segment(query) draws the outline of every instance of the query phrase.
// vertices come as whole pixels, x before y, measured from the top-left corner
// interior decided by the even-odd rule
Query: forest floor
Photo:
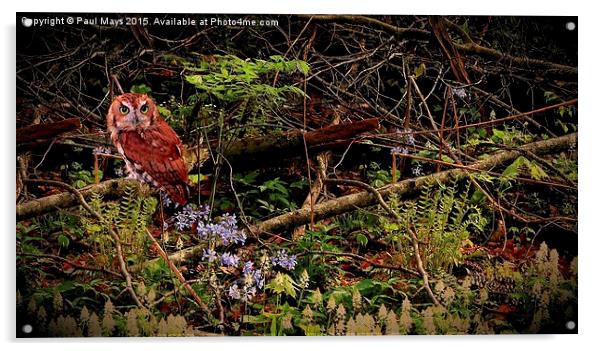
[[[568,18],[283,15],[270,17],[278,25],[262,27],[229,26],[225,27],[92,26],[51,27],[40,33],[19,27],[17,35],[17,245],[17,336],[137,336],[577,333],[577,101],[576,34],[566,30]],[[125,92],[145,94],[154,100],[161,116],[182,139],[191,190],[185,206],[175,204],[161,189],[126,178],[125,162],[107,136],[105,116],[112,100]],[[21,327],[27,324],[34,328],[27,335]]]

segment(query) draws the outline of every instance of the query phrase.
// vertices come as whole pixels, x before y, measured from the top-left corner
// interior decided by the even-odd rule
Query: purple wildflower
[[[248,274],[252,272],[253,264],[254,263],[250,261],[246,261],[244,265],[242,271],[244,274]]]
[[[162,202],[164,206],[168,207],[172,205],[173,202],[172,201],[168,195],[165,192],[161,191],[160,194],[161,202]]]
[[[405,136],[404,138],[406,143],[410,145],[415,145],[415,139],[413,133],[411,129],[407,128],[408,129],[404,129]]]
[[[238,265],[240,260],[239,257],[233,254],[227,252],[223,254],[222,253],[221,259],[220,261],[223,266],[232,266],[234,267]]]
[[[288,270],[293,270],[296,264],[296,256],[294,255],[290,255],[290,256],[286,254],[285,250],[280,250],[276,256],[272,258],[272,265],[275,266],[279,266]]]
[[[466,90],[463,88],[452,88],[452,94],[453,94],[460,98],[466,98],[467,96]]]
[[[409,154],[409,150],[405,147],[396,147],[392,148],[391,151],[390,151],[392,155],[395,154]]]
[[[241,298],[240,291],[237,284],[233,284],[229,289],[229,290],[228,294],[230,298],[235,299],[239,299]]]
[[[198,223],[197,232],[202,239],[206,240],[210,238],[217,238],[221,239],[223,245],[228,245],[232,243],[238,243],[243,244],[246,240],[246,234],[242,231],[238,230],[237,225],[237,220],[235,215],[226,214],[222,215],[219,223]]]
[[[197,221],[197,215],[195,210],[190,205],[186,205],[183,209],[174,216],[175,220],[175,227],[179,230],[183,230],[191,228],[193,224]]]
[[[175,225],[178,230],[190,229],[194,224],[204,220],[204,221],[208,220],[209,210],[208,206],[203,206],[199,209],[195,209],[190,205],[186,205],[183,209],[174,216],[175,220]]]
[[[422,175],[422,169],[421,165],[416,165],[413,169],[412,167],[412,173],[415,175],[413,176],[418,176]]]
[[[93,151],[92,151],[94,155],[102,154],[106,154],[110,155],[111,154],[111,150],[109,147],[99,146],[95,148],[94,147]]]
[[[210,249],[204,249],[203,252],[202,258],[203,260],[207,260],[208,262],[212,262],[216,260],[217,258],[216,252],[214,250]]]
[[[254,270],[252,274],[253,279],[257,287],[257,288],[262,289],[265,283],[265,278],[261,270]]]

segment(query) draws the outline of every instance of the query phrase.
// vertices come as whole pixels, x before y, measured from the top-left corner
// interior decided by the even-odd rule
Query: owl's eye
[[[148,112],[148,108],[149,109],[147,104],[145,104],[140,107],[140,111],[141,113],[145,113]]]
[[[125,115],[129,112],[129,108],[127,106],[123,105],[121,105],[119,109],[119,110],[121,114]]]

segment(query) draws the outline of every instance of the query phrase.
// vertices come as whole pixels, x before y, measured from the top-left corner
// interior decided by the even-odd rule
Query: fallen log
[[[61,193],[29,201],[17,205],[16,211],[17,221],[19,221],[51,212],[63,208],[67,208],[79,205],[79,201],[75,195],[69,192],[63,192]],[[109,197],[123,194],[124,190],[131,187],[141,190],[141,184],[137,180],[129,179],[115,179],[106,181],[81,189],[80,192],[84,199],[88,200],[92,194],[98,194]]]
[[[286,160],[293,156],[302,155],[305,151],[304,146],[318,150],[322,150],[332,142],[340,140],[346,140],[365,132],[378,128],[379,122],[377,118],[373,118],[340,125],[335,125],[302,134],[301,132],[295,132],[271,138],[254,138],[238,141],[224,151],[224,155],[232,164],[245,162],[250,167],[256,166],[263,162],[271,162],[277,157]],[[48,213],[61,208],[66,208],[78,205],[78,200],[71,194],[67,192],[36,199],[17,205],[17,221]],[[140,186],[138,182],[127,179],[114,179],[90,186],[82,189],[81,194],[87,200],[94,193],[106,196],[116,196],[122,193],[127,186]],[[188,149],[184,156],[190,170],[200,161],[204,162],[208,156],[207,149]]]
[[[225,147],[222,155],[232,164],[240,164],[246,168],[256,168],[266,164],[272,164],[279,159],[287,160],[292,157],[305,155],[305,146],[311,151],[324,150],[327,145],[337,141],[347,140],[363,133],[377,129],[379,125],[379,118],[371,118],[360,121],[330,126],[305,133],[297,131],[267,138],[265,137],[251,138],[235,141]],[[207,151],[204,147],[198,148],[193,147],[186,150],[184,157],[190,169],[194,169],[198,164],[202,164],[208,157]]]
[[[20,152],[28,150],[50,143],[51,139],[67,132],[79,129],[81,126],[80,118],[71,118],[60,121],[42,124],[38,124],[20,128],[16,131],[16,137],[17,151]]]
[[[313,207],[313,212],[308,208],[304,208],[275,217],[253,226],[249,230],[249,234],[255,236],[282,231],[286,229],[309,223],[312,217],[316,221],[377,204],[377,197],[369,192],[363,191],[324,202]],[[548,154],[566,149],[577,143],[577,133],[573,133],[564,136],[536,142],[524,145],[517,149],[521,151],[504,151],[489,156],[485,159],[468,165],[471,169],[488,170],[497,167],[514,160],[524,152],[528,152],[539,155]],[[420,177],[409,179],[377,189],[381,196],[386,199],[394,193],[403,197],[410,197],[415,195],[430,181],[445,183],[453,179],[465,177],[469,173],[466,169],[456,168],[451,170],[443,171]],[[176,252],[170,255],[169,259],[176,264],[200,254],[205,246],[197,245]]]

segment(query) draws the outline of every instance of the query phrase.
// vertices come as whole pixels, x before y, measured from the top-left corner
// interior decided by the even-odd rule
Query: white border
[[[575,1],[545,1],[505,0],[487,3],[483,1],[406,1],[300,0],[295,1],[275,0],[221,1],[193,1],[177,5],[172,2],[105,0],[92,2],[74,1],[41,1],[4,1],[2,5],[2,50],[0,55],[3,81],[0,88],[3,109],[2,122],[2,184],[0,197],[2,205],[2,247],[4,255],[0,261],[4,267],[0,324],[1,341],[10,349],[38,349],[43,346],[49,350],[104,350],[110,348],[143,347],[148,350],[165,350],[167,343],[177,343],[178,347],[199,349],[231,348],[267,350],[328,348],[359,350],[376,347],[382,350],[407,349],[465,350],[486,347],[493,350],[532,349],[591,349],[590,344],[601,346],[596,336],[600,335],[598,319],[602,318],[600,296],[601,241],[600,184],[597,178],[602,150],[596,141],[602,140],[600,133],[602,91],[600,75],[602,59],[600,51],[600,14],[591,1],[588,5]],[[310,338],[292,337],[286,338],[160,339],[115,339],[95,341],[83,340],[44,340],[25,342],[14,339],[14,266],[14,255],[15,103],[15,15],[16,11],[93,12],[129,12],[234,13],[318,13],[484,15],[579,15],[579,115],[579,277],[579,336],[502,336],[370,338],[351,337],[339,338]]]

